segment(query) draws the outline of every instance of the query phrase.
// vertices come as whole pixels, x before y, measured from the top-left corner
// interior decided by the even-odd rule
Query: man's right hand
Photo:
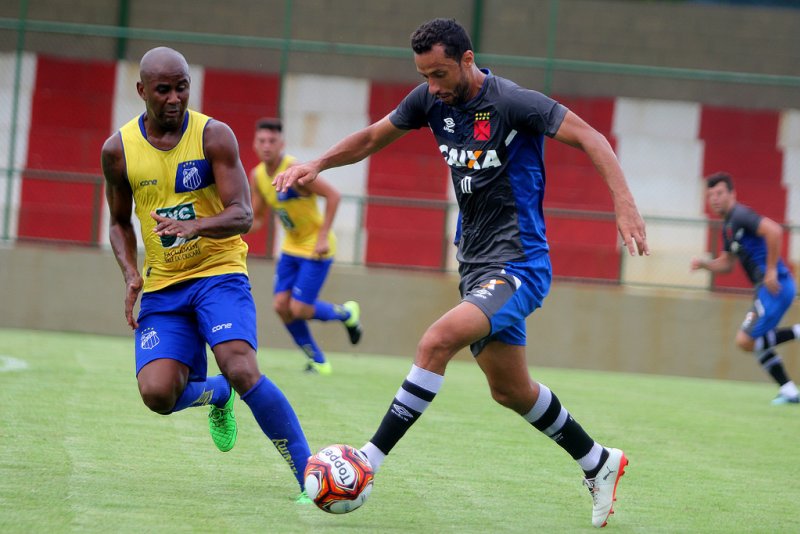
[[[690,262],[690,271],[694,271],[706,268],[706,260],[701,258],[692,258]]]
[[[767,289],[771,294],[776,295],[780,292],[782,286],[778,280],[777,268],[767,268],[764,277],[764,284]]]
[[[290,167],[278,175],[273,179],[272,184],[278,192],[286,192],[292,185],[297,184],[302,186],[312,182],[316,179],[320,171],[316,166],[310,163],[303,163],[305,164],[295,165]]]
[[[131,275],[126,281],[125,312],[125,316],[128,324],[133,330],[137,329],[139,325],[133,313],[134,306],[143,287],[143,280],[138,271],[135,275]]]

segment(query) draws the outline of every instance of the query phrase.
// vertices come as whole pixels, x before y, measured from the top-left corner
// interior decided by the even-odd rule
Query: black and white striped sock
[[[771,347],[756,354],[759,363],[764,370],[781,386],[789,382],[789,379],[782,362],[782,358]]]
[[[370,441],[361,449],[369,458],[374,470],[377,470],[385,457],[430,404],[441,387],[444,377],[420,367],[413,365],[410,372],[399,389],[378,429]]]
[[[758,353],[776,346],[783,343],[796,339],[800,336],[800,324],[793,325],[793,326],[769,330],[766,334],[755,339],[754,346],[754,351]]]
[[[522,417],[536,428],[554,441],[574,458],[584,471],[587,478],[592,478],[608,456],[608,451],[592,439],[561,404],[556,395],[545,385],[539,383],[539,395],[532,409]]]

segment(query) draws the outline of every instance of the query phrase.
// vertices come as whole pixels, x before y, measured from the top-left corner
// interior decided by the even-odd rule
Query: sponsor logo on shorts
[[[471,292],[471,296],[472,295],[477,298],[486,299],[492,296],[496,286],[507,284],[504,280],[500,279],[493,279],[479,286],[479,288]]]
[[[500,285],[504,285],[505,281],[501,279],[493,279],[487,283],[480,286],[480,287],[488,289],[490,291],[495,289],[495,286]]]

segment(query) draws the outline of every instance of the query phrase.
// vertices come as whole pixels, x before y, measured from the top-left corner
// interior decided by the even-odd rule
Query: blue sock
[[[222,375],[218,375],[203,381],[192,381],[188,382],[184,390],[171,411],[176,412],[192,406],[204,406],[209,404],[213,404],[222,407],[229,398],[231,390],[231,388],[226,378]]]
[[[316,343],[311,334],[307,321],[299,319],[285,325],[288,331],[297,345],[301,348],[308,358],[318,363],[325,363],[325,358],[324,354]]]
[[[304,488],[304,472],[308,458],[311,454],[310,450],[299,421],[287,398],[275,384],[262,375],[256,384],[240,398],[250,407],[256,420],[263,431],[286,461],[302,489]]]
[[[313,319],[321,321],[346,321],[350,316],[350,312],[340,305],[318,300],[314,302],[314,314]]]

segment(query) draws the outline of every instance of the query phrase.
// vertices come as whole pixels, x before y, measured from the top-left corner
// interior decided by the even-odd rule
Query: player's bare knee
[[[239,394],[245,393],[256,384],[261,375],[256,360],[255,355],[248,351],[244,352],[238,351],[230,351],[225,354],[217,357],[218,364],[222,373]]]
[[[161,389],[151,387],[146,384],[140,384],[139,388],[141,397],[143,402],[147,408],[156,413],[164,415],[169,415],[177,402],[177,398],[174,393],[164,391]]]
[[[428,369],[442,368],[450,360],[457,350],[447,338],[434,331],[428,330],[423,336],[418,345],[417,350],[416,363],[422,367]]]
[[[520,392],[510,387],[490,385],[491,394],[494,401],[502,406],[522,415],[528,412],[532,406],[532,402],[528,393],[524,395]]]
[[[755,340],[751,337],[743,332],[739,332],[736,337],[735,340],[736,345],[742,350],[748,352],[752,352],[754,349]]]
[[[514,396],[510,394],[508,390],[501,388],[492,386],[491,389],[491,395],[494,401],[503,406],[512,410],[515,403],[514,402]]]
[[[230,370],[224,373],[224,375],[235,391],[242,395],[251,389],[258,381],[261,375],[257,368],[236,366],[233,366]]]
[[[288,308],[291,315],[294,319],[302,319],[307,320],[312,318],[314,314],[314,306],[306,303],[292,299],[289,304]]]
[[[291,317],[291,313],[289,303],[284,300],[279,301],[273,301],[273,309],[277,315],[281,317],[285,321]]]

